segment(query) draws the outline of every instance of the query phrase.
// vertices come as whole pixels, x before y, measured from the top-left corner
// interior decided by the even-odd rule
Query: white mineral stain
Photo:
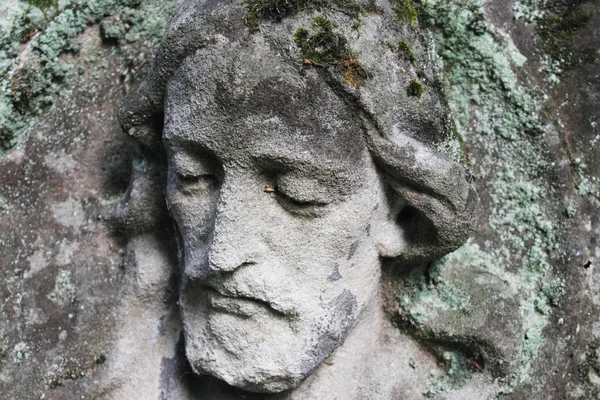
[[[18,342],[14,347],[12,353],[12,361],[16,363],[19,363],[25,359],[29,357],[29,352],[30,348],[28,344],[24,342]]]
[[[31,308],[30,308],[25,318],[26,324],[29,325],[43,324],[47,322],[48,320],[47,316],[46,315],[43,311],[43,310],[37,307],[33,307]]]
[[[47,154],[44,158],[44,165],[49,168],[56,172],[63,174],[67,174],[73,171],[76,165],[76,161],[71,154],[67,154],[64,150],[57,153],[51,153]]]
[[[48,262],[44,255],[44,251],[40,249],[35,251],[28,259],[30,268],[25,274],[24,278],[28,278],[36,274],[47,267],[49,263]]]
[[[72,258],[79,248],[79,242],[72,242],[64,241],[60,243],[59,253],[56,258],[56,261],[58,265],[62,266],[70,264],[72,262]]]
[[[64,202],[54,204],[51,208],[55,219],[64,226],[70,226],[78,228],[85,222],[85,216],[83,208],[79,200],[70,198]]]

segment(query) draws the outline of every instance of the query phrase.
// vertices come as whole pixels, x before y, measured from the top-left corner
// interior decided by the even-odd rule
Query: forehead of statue
[[[298,63],[285,62],[271,54],[255,54],[261,51],[254,49],[254,54],[245,54],[242,48],[234,54],[225,54],[217,57],[200,54],[187,58],[173,76],[168,85],[165,100],[165,126],[163,135],[166,147],[171,150],[188,149],[196,146],[209,151],[223,161],[241,162],[268,155],[272,158],[296,159],[307,162],[334,165],[347,170],[354,170],[360,167],[367,153],[361,125],[351,109],[326,83],[316,70],[301,70]]]

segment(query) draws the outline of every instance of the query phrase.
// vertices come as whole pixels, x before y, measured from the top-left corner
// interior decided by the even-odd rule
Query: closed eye
[[[323,214],[325,210],[323,209],[329,204],[324,202],[316,200],[300,200],[281,191],[276,189],[275,193],[274,193],[280,205],[287,211],[293,214],[312,217],[317,217]]]
[[[181,192],[188,194],[206,191],[212,191],[216,189],[219,185],[219,180],[217,176],[210,174],[187,174],[177,173],[177,189]]]

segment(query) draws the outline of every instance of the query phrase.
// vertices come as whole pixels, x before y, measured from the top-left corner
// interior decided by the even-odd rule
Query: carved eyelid
[[[315,178],[295,177],[292,175],[284,174],[276,177],[276,187],[278,192],[291,200],[299,206],[306,205],[323,206],[332,203],[334,199],[329,188],[322,182]]]
[[[222,175],[222,169],[217,161],[208,156],[191,156],[185,153],[179,153],[169,158],[169,169],[173,172],[180,178],[187,179],[191,179],[205,177],[210,177],[221,181]]]

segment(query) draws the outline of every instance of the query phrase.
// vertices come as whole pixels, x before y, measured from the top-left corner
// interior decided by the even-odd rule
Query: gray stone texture
[[[598,199],[577,192],[579,164],[598,176],[597,148],[591,145],[597,133],[598,64],[577,67],[551,88],[540,72],[537,35],[532,25],[513,20],[512,1],[498,1],[484,5],[490,22],[510,35],[520,52],[528,57],[522,79],[540,86],[549,96],[546,112],[560,123],[535,141],[555,168],[541,175],[550,193],[538,203],[555,205],[548,217],[561,230],[555,241],[561,254],[549,261],[554,274],[564,280],[565,296],[550,305],[538,352],[524,365],[524,347],[531,338],[522,315],[526,295],[507,273],[524,268],[516,256],[508,266],[488,257],[473,259],[464,253],[439,267],[429,262],[462,244],[475,224],[470,246],[501,248],[508,241],[489,226],[488,217],[496,212],[488,171],[498,171],[508,162],[480,141],[465,137],[464,149],[472,165],[482,210],[475,214],[469,174],[445,144],[451,140],[447,107],[434,82],[442,71],[435,58],[430,34],[394,21],[389,5],[382,3],[384,18],[376,13],[363,16],[360,34],[352,29],[352,19],[342,14],[327,13],[371,77],[357,87],[346,82],[341,70],[304,63],[292,35],[300,26],[310,28],[318,12],[298,13],[279,22],[266,20],[252,36],[241,21],[244,9],[233,3],[208,2],[202,12],[194,2],[180,2],[155,63],[117,53],[137,56],[151,51],[142,45],[102,40],[115,18],[88,27],[77,39],[81,53],[60,56],[80,64],[91,55],[107,62],[105,66],[87,65],[82,80],[71,84],[32,126],[23,142],[0,159],[0,397],[10,399],[349,399],[492,399],[595,399],[599,393],[598,252]],[[384,44],[408,38],[429,82],[422,97],[408,96],[406,89],[419,71]],[[598,5],[590,3],[595,12],[590,26],[575,41],[598,47]],[[135,68],[134,79],[150,74],[131,90],[127,68]],[[577,209],[573,218],[563,211],[566,200]],[[325,220],[312,238],[310,225]],[[250,366],[239,359],[250,355],[257,361]],[[217,197],[205,196],[214,186],[219,188]]]

